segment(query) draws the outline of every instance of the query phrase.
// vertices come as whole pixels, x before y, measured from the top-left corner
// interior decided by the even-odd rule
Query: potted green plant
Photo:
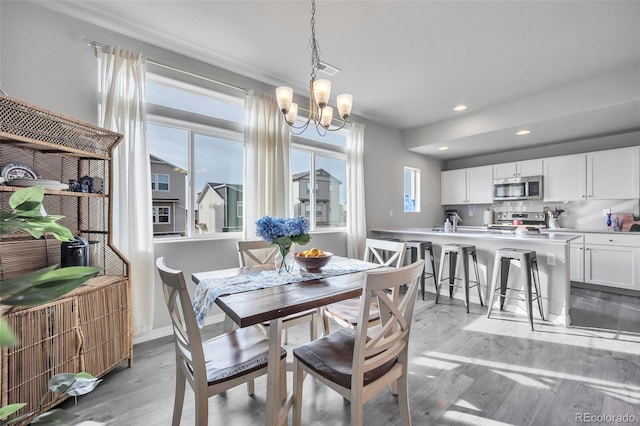
[[[19,276],[0,281],[0,305],[13,307],[24,306],[34,306],[52,301],[83,284],[103,269],[99,267],[88,267],[76,266],[60,268],[56,264],[42,269]],[[44,191],[42,185],[16,191],[9,199],[10,211],[0,210],[0,233],[26,232],[36,239],[48,233],[61,241],[70,241],[74,238],[69,229],[57,223],[63,216],[48,215],[43,207]],[[71,396],[79,396],[92,391],[100,381],[87,373],[69,374],[57,374],[49,380],[49,388],[50,392],[67,393]],[[60,410],[52,410],[37,417],[31,423],[46,424],[70,424],[75,416]],[[19,403],[0,407],[0,426],[16,423],[30,414],[9,419],[8,418],[26,405]],[[0,347],[12,346],[19,343],[0,312]]]

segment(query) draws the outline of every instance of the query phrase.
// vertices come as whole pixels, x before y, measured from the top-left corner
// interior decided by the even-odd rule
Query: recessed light
[[[517,132],[516,131],[516,135],[520,136],[525,135],[527,135],[531,133],[529,130],[521,130]]]
[[[448,150],[448,147],[446,146],[441,146],[443,147],[440,147],[437,149],[441,151]]]
[[[453,110],[457,112],[463,111],[467,109],[467,106],[463,105],[459,105],[453,108]]]

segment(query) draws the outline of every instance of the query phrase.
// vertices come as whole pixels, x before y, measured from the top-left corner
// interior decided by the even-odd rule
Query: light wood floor
[[[471,314],[466,314],[463,303],[443,298],[443,302],[435,306],[433,294],[429,294],[426,301],[417,300],[411,335],[410,393],[413,425],[562,425],[581,424],[580,417],[604,415],[615,416],[593,424],[640,424],[640,298],[572,288],[571,315],[575,326],[568,328],[536,321],[536,331],[531,333],[526,317],[501,313],[486,319],[486,309],[472,304]],[[75,406],[71,400],[61,406],[90,419],[120,426],[135,425],[169,425],[171,420],[174,388],[174,350],[170,337],[134,346],[134,368],[120,367],[108,374],[94,392],[80,398]],[[256,395],[248,397],[245,385],[210,399],[210,425],[260,425],[264,423],[265,382],[263,378],[256,382]],[[304,389],[303,419],[306,425],[349,425],[349,405],[342,398],[308,377]],[[365,405],[365,425],[399,425],[397,401],[389,392],[382,392]],[[182,425],[193,425],[193,396],[188,386]],[[308,327],[302,326],[290,332],[290,347],[306,342]],[[213,325],[205,333],[215,333],[219,330]],[[289,373],[289,390],[292,378]]]

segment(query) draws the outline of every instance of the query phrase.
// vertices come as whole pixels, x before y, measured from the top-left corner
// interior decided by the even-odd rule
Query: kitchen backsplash
[[[564,228],[598,230],[607,231],[606,218],[603,214],[603,209],[611,209],[611,213],[633,213],[637,221],[640,219],[640,200],[592,200],[588,201],[578,201],[554,203],[547,203],[540,201],[511,201],[497,202],[492,205],[483,205],[443,206],[443,208],[458,208],[462,220],[461,225],[474,226],[482,225],[483,212],[491,207],[495,213],[505,211],[543,211],[545,207],[564,211],[560,217],[560,226]]]

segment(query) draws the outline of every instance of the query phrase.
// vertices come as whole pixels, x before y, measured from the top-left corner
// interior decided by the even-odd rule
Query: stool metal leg
[[[491,287],[489,296],[487,316],[489,318],[494,304],[495,295],[500,277],[500,264],[501,266],[500,258],[496,255],[494,262],[492,278],[491,283]]]
[[[444,271],[445,259],[445,258],[447,254],[443,249],[441,256],[439,270],[438,277],[438,281],[439,285],[436,286],[436,298],[435,303],[437,304],[439,299],[440,291],[442,287],[442,281],[443,277],[442,276]]]
[[[531,262],[532,266],[533,281],[534,283],[538,305],[541,317],[543,321],[545,320],[542,303],[542,298],[540,282],[538,268],[537,258],[533,258]]]
[[[455,284],[455,275],[457,263],[457,253],[453,251],[449,253],[449,295],[451,299],[452,297]]]
[[[482,293],[480,282],[480,277],[478,267],[477,257],[477,253],[475,251],[472,253],[472,257],[474,265],[476,280],[477,287],[480,304],[482,306],[484,306],[483,302]]]
[[[465,294],[465,302],[467,313],[469,313],[469,266],[468,255],[465,255],[463,259],[461,259],[462,268],[463,274],[463,282]]]
[[[434,285],[436,290],[437,291],[439,283],[437,281],[436,272],[436,268],[433,251],[432,247],[428,248],[428,249],[431,262],[432,270],[431,268],[432,273],[431,275],[434,281]],[[424,290],[423,292],[423,300],[424,298]],[[424,257],[426,260],[426,255]]]
[[[506,292],[511,259],[507,258],[502,258],[501,260],[500,273],[501,271],[500,292],[500,310],[503,310],[506,298]]]
[[[522,278],[523,282],[525,297],[525,302],[530,325],[533,332],[534,330],[532,308],[532,273],[526,260],[522,257],[521,264]]]

